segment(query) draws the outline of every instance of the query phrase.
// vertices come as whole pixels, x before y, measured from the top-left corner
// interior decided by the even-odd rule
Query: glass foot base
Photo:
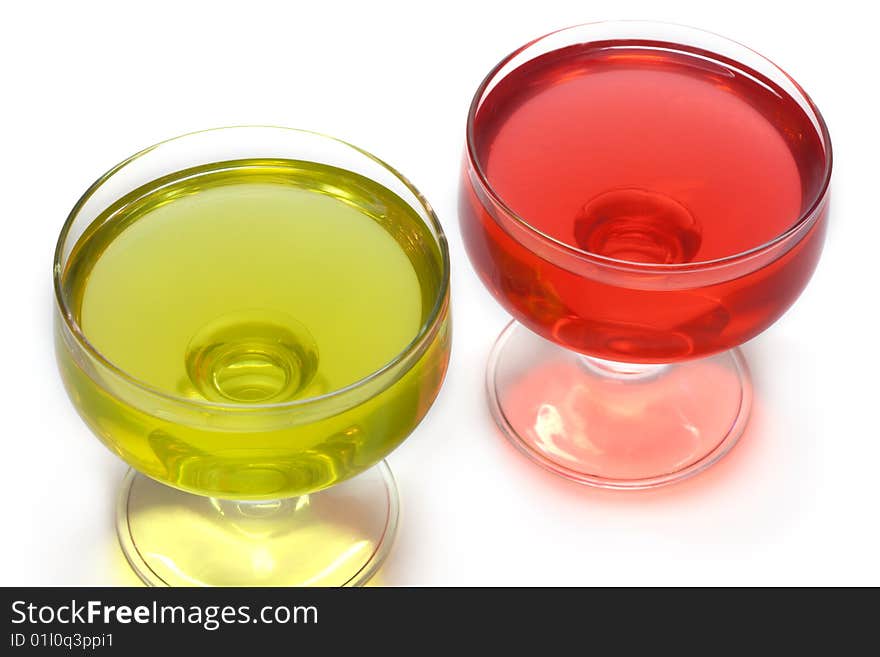
[[[194,495],[166,486],[132,470],[126,475],[117,510],[117,533],[125,556],[139,577],[150,586],[361,586],[374,575],[390,550],[397,527],[399,502],[395,481],[385,461],[355,477],[317,493],[284,500],[238,502]]]
[[[702,359],[666,365],[631,365],[593,359],[565,349],[536,335],[513,321],[504,330],[492,350],[487,375],[488,394],[494,419],[508,439],[526,456],[552,472],[578,482],[599,487],[621,489],[652,488],[682,480],[705,469],[727,453],[743,433],[748,419],[752,393],[747,368],[741,352],[737,349]]]

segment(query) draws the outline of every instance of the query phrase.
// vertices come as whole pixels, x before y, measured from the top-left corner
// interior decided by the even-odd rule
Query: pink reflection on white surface
[[[500,393],[506,419],[527,447],[563,467],[585,474],[611,479],[639,479],[676,472],[698,461],[712,451],[729,432],[739,412],[742,390],[738,373],[723,360],[712,358],[671,366],[655,377],[631,381],[597,375],[577,360],[566,358],[547,361],[521,372],[517,378],[508,381]]]

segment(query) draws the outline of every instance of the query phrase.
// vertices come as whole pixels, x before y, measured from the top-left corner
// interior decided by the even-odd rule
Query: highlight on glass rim
[[[449,262],[445,239],[436,217],[415,189],[393,169],[354,146],[313,133],[277,128],[244,127],[197,132],[147,149],[110,171],[78,203],[61,233],[56,259],[57,353],[63,379],[77,410],[99,439],[140,474],[128,477],[120,503],[117,527],[126,556],[141,578],[149,584],[259,585],[354,584],[368,580],[388,552],[397,523],[397,491],[383,458],[416,428],[439,390],[449,358]],[[219,531],[224,552],[206,561],[195,547],[216,551]],[[254,553],[270,566],[254,571]],[[144,172],[158,170],[163,175],[145,180]]]

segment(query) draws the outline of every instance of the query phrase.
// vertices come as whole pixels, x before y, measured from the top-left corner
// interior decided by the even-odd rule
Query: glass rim
[[[316,131],[273,125],[229,125],[188,132],[153,144],[137,152],[115,165],[92,183],[74,205],[60,231],[53,258],[53,284],[56,306],[65,324],[79,347],[121,379],[148,394],[190,407],[204,408],[216,410],[251,411],[281,411],[317,405],[352,393],[389,373],[414,354],[422,354],[427,349],[446,314],[450,281],[450,260],[447,240],[441,224],[431,205],[418,189],[396,169],[371,153],[344,140]],[[434,231],[440,255],[441,280],[430,312],[413,339],[388,362],[352,383],[320,395],[272,403],[225,403],[179,396],[156,387],[130,374],[102,354],[88,339],[72,315],[62,292],[63,252],[66,241],[73,224],[84,205],[105,182],[126,166],[166,144],[197,135],[240,130],[264,130],[280,130],[312,136],[344,146],[371,160],[396,178],[416,199],[426,215],[425,224]]]
[[[738,263],[771,250],[778,245],[791,239],[807,225],[813,224],[828,196],[832,172],[833,156],[829,130],[823,116],[816,105],[796,80],[766,56],[739,42],[714,32],[674,22],[643,20],[610,20],[581,23],[549,32],[532,40],[517,48],[501,59],[482,80],[475,92],[468,111],[466,127],[466,150],[467,158],[483,190],[505,215],[530,234],[566,253],[601,267],[640,273],[659,274],[692,273]],[[814,198],[787,229],[764,243],[739,252],[718,258],[682,263],[643,263],[604,256],[577,247],[540,230],[511,208],[493,186],[485,172],[477,154],[474,126],[477,112],[490,84],[495,81],[500,71],[516,57],[548,38],[561,33],[577,30],[589,26],[643,26],[647,28],[667,27],[712,37],[755,55],[768,64],[794,86],[802,100],[813,114],[816,120],[817,134],[827,154],[822,179]],[[669,45],[687,45],[669,40]],[[710,54],[723,57],[720,53],[706,50]],[[738,65],[738,59],[727,57]],[[649,40],[650,34],[643,37]]]

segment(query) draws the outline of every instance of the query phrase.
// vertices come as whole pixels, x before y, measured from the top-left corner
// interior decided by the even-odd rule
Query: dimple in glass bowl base
[[[131,469],[125,477],[117,506],[117,533],[123,553],[136,574],[149,586],[363,586],[375,575],[390,551],[398,525],[399,501],[395,480],[384,461],[355,477],[319,492],[281,500],[239,502],[194,495],[163,485]]]
[[[746,363],[738,348],[706,358],[665,365],[631,366],[614,374],[609,374],[610,361],[596,361],[562,348],[512,321],[501,334],[491,352],[487,374],[487,388],[492,416],[504,435],[520,452],[549,471],[582,484],[611,489],[647,489],[674,483],[699,473],[723,457],[738,441],[747,425],[751,404],[752,390]]]

